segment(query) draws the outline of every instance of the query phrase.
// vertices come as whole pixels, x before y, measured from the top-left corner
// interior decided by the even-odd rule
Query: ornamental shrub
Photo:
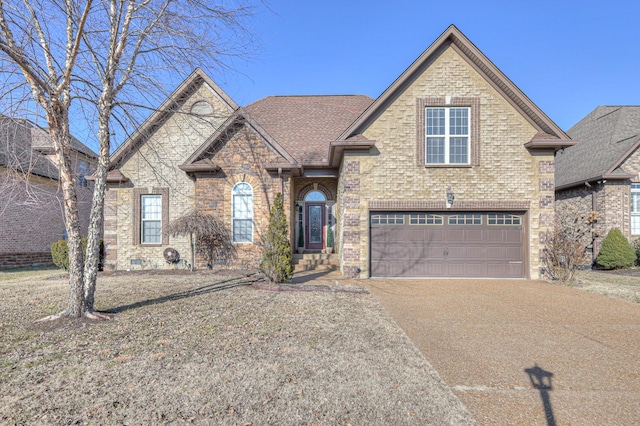
[[[268,229],[263,238],[263,249],[260,266],[260,270],[271,283],[280,283],[289,281],[293,274],[291,246],[289,242],[287,220],[284,212],[283,197],[281,193],[277,193],[271,211]]]
[[[51,250],[52,260],[55,265],[61,269],[68,270],[69,265],[67,240],[58,240],[51,245]]]
[[[68,250],[67,241],[65,240],[59,240],[51,244],[52,261],[55,265],[67,271],[69,266]],[[102,271],[104,256],[104,243],[102,239],[100,241],[99,251],[98,270]],[[82,245],[83,257],[86,252],[88,241],[88,237],[82,237]]]
[[[636,238],[633,242],[632,245],[634,249],[636,254],[636,258],[635,263],[636,265],[640,265],[640,238]]]
[[[612,228],[603,241],[602,246],[596,260],[597,265],[605,269],[617,269],[630,267],[634,265],[636,258],[636,252],[627,239],[618,228]]]

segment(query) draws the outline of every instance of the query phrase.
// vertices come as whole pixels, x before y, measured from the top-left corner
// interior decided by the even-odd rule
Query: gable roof
[[[566,132],[579,143],[556,156],[556,172],[555,177],[556,189],[562,189],[600,179],[628,179],[634,176],[619,167],[640,144],[640,106],[599,106]]]
[[[0,166],[26,173],[55,180],[59,180],[59,172],[57,166],[42,153],[48,153],[52,151],[52,142],[46,129],[41,128],[25,119],[18,119],[0,115]],[[73,150],[91,159],[96,159],[97,155],[88,147],[72,136],[71,145]]]
[[[212,148],[219,139],[239,125],[245,124],[263,139],[271,149],[281,157],[281,161],[267,165],[267,168],[292,167],[298,168],[305,165],[325,166],[330,164],[330,147],[335,138],[372,103],[374,99],[361,95],[312,95],[308,96],[271,96],[239,109],[231,116],[224,123],[180,168],[186,172],[205,171],[212,171],[220,167],[206,157]]]
[[[567,135],[512,82],[456,27],[451,25],[381,94],[369,108],[340,135],[339,139],[347,139],[352,136],[362,133],[375,118],[385,110],[389,104],[395,100],[446,48],[452,47],[490,84],[515,108],[545,137],[537,135],[538,143],[527,147],[562,148],[573,144]],[[540,144],[540,140],[545,140],[544,144]]]
[[[200,68],[196,68],[169,96],[136,130],[111,156],[111,160],[109,168],[111,170],[118,167],[136,151],[150,135],[154,133],[188,98],[201,84],[207,84],[219,97],[230,113],[232,113],[240,107]]]
[[[249,115],[245,109],[239,108],[236,112],[229,117],[225,121],[180,167],[184,172],[211,171],[218,170],[220,167],[209,158],[211,154],[210,152],[215,146],[218,141],[233,133],[242,125],[246,125],[256,133],[267,145],[271,149],[282,158],[282,163],[291,165],[296,163],[296,161],[266,130]]]
[[[322,95],[318,96],[272,96],[264,98],[250,105],[245,108],[251,117],[257,122],[295,158],[301,165],[322,164],[329,162],[329,147],[331,142],[336,140],[343,131],[371,105],[374,99],[363,95]]]

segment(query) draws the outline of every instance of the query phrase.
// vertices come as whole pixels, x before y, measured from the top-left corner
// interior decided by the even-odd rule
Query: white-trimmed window
[[[640,183],[632,183],[631,186],[631,235],[640,235]]]
[[[233,242],[240,243],[251,243],[253,240],[253,191],[251,186],[245,182],[240,182],[234,186],[232,194],[232,232]]]
[[[463,165],[470,164],[470,128],[469,123],[470,111],[470,107],[426,107],[425,112],[425,134],[426,138],[425,145],[426,165],[443,164],[459,164]]]
[[[141,244],[162,244],[162,195],[141,195],[141,221],[140,225],[141,235]]]

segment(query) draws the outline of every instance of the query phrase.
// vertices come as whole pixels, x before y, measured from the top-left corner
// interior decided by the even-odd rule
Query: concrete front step
[[[294,274],[306,271],[339,271],[339,265],[335,264],[309,264],[306,263],[302,264],[294,264]]]
[[[339,268],[340,264],[339,256],[334,253],[316,253],[293,254],[293,263],[296,271],[323,270],[334,270]]]
[[[303,253],[305,254],[294,253],[292,257],[294,261],[298,260],[317,260],[321,259],[326,260],[339,260],[339,256],[334,253]]]

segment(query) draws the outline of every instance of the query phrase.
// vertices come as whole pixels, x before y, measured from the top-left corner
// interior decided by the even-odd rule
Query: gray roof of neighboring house
[[[640,106],[599,106],[569,130],[568,134],[577,144],[564,150],[556,155],[556,169],[555,178],[556,188],[560,189],[599,179],[629,178],[629,174],[620,166],[635,149],[640,139]]]
[[[360,95],[316,95],[314,96],[270,96],[251,104],[244,108],[254,120],[292,156],[301,163],[319,163],[328,161],[329,149],[330,142],[335,141],[345,129],[359,117],[374,100],[368,96]]]
[[[39,176],[58,180],[59,174],[56,165],[40,152],[51,150],[51,141],[47,132],[43,129],[24,119],[16,119],[0,115],[0,166]],[[91,158],[98,157],[93,151],[73,137],[71,146],[74,150]]]

